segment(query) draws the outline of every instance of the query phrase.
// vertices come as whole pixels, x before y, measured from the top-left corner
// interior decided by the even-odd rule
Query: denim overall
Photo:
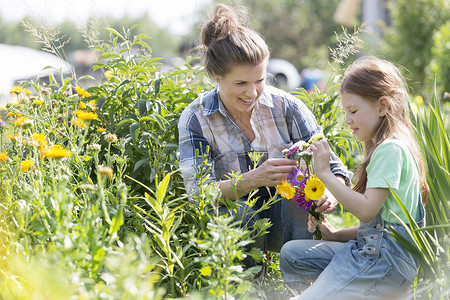
[[[411,254],[396,242],[386,231],[386,225],[390,225],[411,241],[402,225],[397,223],[386,223],[379,214],[368,223],[361,222],[356,241],[352,240],[346,243],[322,241],[292,241],[286,244],[281,251],[280,264],[284,279],[287,285],[299,283],[299,287],[306,287],[305,282],[316,279],[315,283],[307,288],[303,293],[293,299],[331,299],[335,300],[360,299],[398,299],[405,296],[416,275],[418,264]],[[419,226],[424,226],[424,209],[422,204],[419,204]]]

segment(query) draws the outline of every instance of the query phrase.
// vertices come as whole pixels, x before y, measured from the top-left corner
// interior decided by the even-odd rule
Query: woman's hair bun
[[[201,41],[204,46],[208,47],[213,42],[219,41],[227,37],[235,32],[241,24],[239,17],[235,11],[229,7],[222,4],[220,4],[215,7],[211,19],[207,21],[203,27],[201,37]]]

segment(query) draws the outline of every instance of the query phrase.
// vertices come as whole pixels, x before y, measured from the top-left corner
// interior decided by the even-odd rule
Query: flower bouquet
[[[278,193],[283,197],[287,199],[291,199],[299,204],[296,206],[308,212],[313,216],[320,221],[324,216],[320,213],[314,211],[317,207],[316,200],[320,199],[324,194],[325,190],[325,186],[317,176],[312,173],[312,162],[313,152],[310,150],[309,145],[314,142],[324,138],[323,134],[316,134],[307,142],[302,141],[298,142],[288,149],[283,150],[283,155],[289,159],[294,159],[298,161],[298,165],[289,173],[287,179],[283,180],[281,184],[277,186]],[[318,227],[314,234],[314,239],[321,240],[321,233]],[[302,166],[301,162],[302,160],[306,163]]]

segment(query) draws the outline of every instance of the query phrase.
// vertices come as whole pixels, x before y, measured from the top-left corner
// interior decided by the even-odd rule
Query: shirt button
[[[376,249],[373,247],[371,250],[372,253],[375,253]]]
[[[378,235],[374,235],[373,238],[375,240],[377,240],[378,239]]]
[[[376,227],[378,230],[381,226],[381,224],[377,224]]]

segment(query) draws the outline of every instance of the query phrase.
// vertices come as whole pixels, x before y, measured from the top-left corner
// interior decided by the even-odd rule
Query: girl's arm
[[[313,143],[310,147],[314,154],[313,163],[315,173],[328,189],[344,207],[358,218],[361,222],[368,222],[374,218],[377,215],[387,198],[389,190],[384,188],[374,188],[366,189],[364,194],[355,191],[340,182],[331,172],[329,168],[329,163],[330,149],[327,140],[321,140]]]
[[[318,223],[319,225],[319,229],[321,232],[323,240],[333,241],[346,242],[350,240],[354,240],[357,239],[357,234],[359,226],[349,228],[345,228],[337,230],[329,223],[327,219],[324,219],[320,222],[315,218],[311,215],[309,215],[308,224],[308,229],[311,233],[315,233]]]

